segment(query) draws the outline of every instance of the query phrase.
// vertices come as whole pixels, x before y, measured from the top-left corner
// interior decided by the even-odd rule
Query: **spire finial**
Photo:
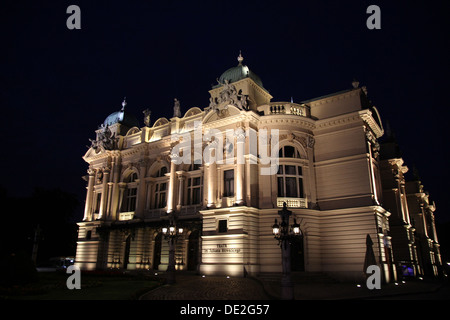
[[[122,103],[122,107],[121,111],[124,111],[125,110],[125,106],[127,105],[126,101],[126,97],[124,97],[124,99]]]
[[[239,63],[240,65],[244,59],[242,56],[241,51],[241,49],[239,55],[237,59]]]

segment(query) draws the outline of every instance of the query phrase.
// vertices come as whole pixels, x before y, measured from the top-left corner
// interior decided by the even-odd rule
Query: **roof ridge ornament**
[[[239,63],[239,65],[241,65],[243,60],[244,60],[244,59],[241,53],[241,49],[239,55],[237,59]]]
[[[125,109],[126,104],[127,106],[126,97],[124,97],[124,99],[122,103],[122,106],[121,111],[123,112]]]

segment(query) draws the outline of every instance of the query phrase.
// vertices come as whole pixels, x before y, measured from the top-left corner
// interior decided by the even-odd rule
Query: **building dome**
[[[135,127],[139,127],[139,122],[136,117],[132,114],[126,111],[125,112],[126,101],[124,100],[122,104],[122,109],[111,114],[104,120],[103,125],[106,126],[110,126],[116,123],[119,123],[124,125],[130,128]]]
[[[263,84],[259,76],[258,76],[250,70],[247,66],[242,64],[243,58],[241,54],[240,54],[238,58],[239,63],[238,65],[227,70],[221,75],[219,79],[220,85],[216,85],[215,88],[218,87],[225,82],[226,79],[230,83],[236,82],[245,78],[251,78],[257,84],[261,87],[263,88]]]

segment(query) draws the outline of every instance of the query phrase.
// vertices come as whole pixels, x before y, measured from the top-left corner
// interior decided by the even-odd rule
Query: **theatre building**
[[[284,203],[292,213],[290,223],[295,220],[300,226],[301,234],[292,244],[291,265],[293,271],[322,272],[340,279],[356,280],[365,276],[364,267],[368,252],[372,252],[386,282],[393,281],[407,264],[415,277],[426,269],[435,270],[440,263],[439,245],[435,236],[433,208],[419,185],[402,183],[403,163],[397,158],[381,160],[379,139],[385,132],[378,112],[368,99],[366,89],[355,82],[346,90],[298,103],[283,101],[275,102],[259,77],[246,66],[240,54],[237,65],[225,71],[210,90],[210,99],[201,107],[190,107],[182,115],[179,101],[175,99],[174,106],[166,106],[172,118],[160,118],[152,123],[150,110],[143,110],[141,127],[137,118],[128,111],[125,101],[100,124],[83,159],[88,163],[84,219],[79,224],[76,263],[81,269],[167,270],[169,260],[169,244],[163,233],[172,221],[183,231],[175,241],[175,265],[177,270],[192,270],[206,275],[219,274],[237,276],[281,271],[281,250],[272,233],[272,227]],[[419,228],[426,231],[417,242],[413,235]],[[413,205],[416,223],[410,217]],[[388,198],[389,207],[385,206],[383,196]]]

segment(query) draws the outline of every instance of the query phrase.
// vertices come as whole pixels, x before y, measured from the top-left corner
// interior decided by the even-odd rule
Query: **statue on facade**
[[[181,117],[180,102],[176,97],[174,100],[174,105],[173,109],[174,109],[173,117]]]
[[[150,125],[150,120],[151,112],[147,107],[147,109],[143,111],[144,117],[144,122],[145,126],[149,127]]]
[[[119,139],[114,132],[112,135],[111,131],[108,126],[104,127],[103,125],[99,128],[103,128],[103,131],[98,133],[97,139],[95,140],[89,139],[91,143],[91,147],[98,153],[101,149],[102,148],[106,150],[114,150],[118,148],[118,141]]]

